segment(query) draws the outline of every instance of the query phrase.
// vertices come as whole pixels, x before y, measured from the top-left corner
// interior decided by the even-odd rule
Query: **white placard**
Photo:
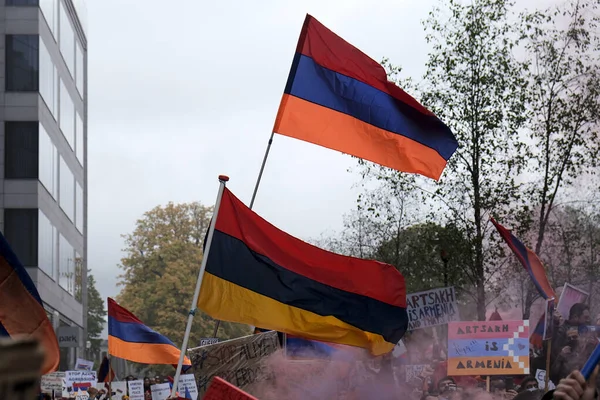
[[[136,380],[134,381],[130,381],[128,382],[129,392],[129,400],[145,400],[144,397],[144,381],[142,380]]]
[[[545,386],[545,381],[546,371],[544,370],[538,369],[535,376],[538,383],[539,388],[543,389]],[[553,382],[549,381],[548,385],[548,389],[550,390],[554,390],[556,388]]]
[[[41,376],[41,391],[47,393],[51,393],[54,389],[57,393],[62,391],[65,376],[65,372],[56,372],[48,374]]]
[[[87,389],[90,387],[95,387],[97,383],[96,371],[66,371],[64,384],[62,388],[63,397],[72,397],[69,393],[77,394],[81,392],[80,394],[87,393]]]
[[[92,371],[93,369],[94,362],[79,358],[77,358],[75,369],[76,370]]]
[[[159,384],[153,385],[151,387],[152,399],[155,400],[167,400],[167,399],[170,395],[171,391],[169,383],[161,383],[163,384]]]
[[[197,400],[198,396],[198,391],[194,374],[187,374],[185,375],[181,375],[179,381],[177,389],[181,397],[185,397],[186,389],[187,388],[192,400]]]
[[[449,322],[460,321],[457,302],[454,287],[445,287],[411,294],[407,294],[407,311],[409,319],[409,330],[421,329],[426,327],[446,324]]]

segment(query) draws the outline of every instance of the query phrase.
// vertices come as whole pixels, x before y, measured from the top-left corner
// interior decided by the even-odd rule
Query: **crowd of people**
[[[555,313],[553,320],[553,333],[550,340],[544,342],[540,347],[530,346],[530,376],[492,376],[488,377],[484,376],[447,376],[447,364],[443,340],[438,340],[433,330],[418,330],[406,335],[404,340],[407,350],[406,355],[399,364],[394,366],[394,375],[396,384],[403,388],[403,392],[409,392],[411,400],[461,400],[489,396],[504,400],[539,400],[543,397],[569,400],[577,400],[583,393],[583,388],[587,387],[578,371],[585,363],[599,342],[600,331],[596,330],[596,326],[600,325],[600,320],[593,326],[589,308],[586,304],[578,303],[571,308],[568,319],[564,320],[559,313]],[[545,382],[538,382],[536,375],[539,370],[545,370],[550,348],[550,370],[549,374],[550,388],[554,387],[553,383],[559,383],[556,388],[545,395]],[[407,379],[406,375],[411,365],[428,365],[416,376]]]

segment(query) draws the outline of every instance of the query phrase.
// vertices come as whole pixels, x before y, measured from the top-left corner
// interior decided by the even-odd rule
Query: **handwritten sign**
[[[264,333],[248,336],[188,350],[188,355],[192,362],[199,395],[205,393],[212,378],[217,376],[222,378],[242,389],[247,386],[267,379],[271,376],[264,364],[265,358],[280,348],[276,331],[270,331]]]
[[[96,372],[94,371],[66,371],[64,384],[62,390],[63,392],[62,397],[70,397],[70,393],[76,394],[79,392],[83,393],[87,393],[90,387],[95,387],[97,383]]]
[[[407,295],[407,311],[409,319],[409,330],[413,330],[433,326],[445,324],[452,321],[460,321],[454,287],[447,287],[420,292]]]
[[[145,400],[144,397],[144,384],[143,380],[133,380],[128,382],[129,400]]]
[[[456,322],[448,323],[448,375],[522,375],[529,374],[529,321],[520,321]]]
[[[214,377],[210,386],[202,400],[259,400],[254,397],[234,386],[222,379],[218,377]]]
[[[406,376],[406,382],[410,382],[411,381],[417,377],[419,377],[423,370],[429,365],[425,364],[423,365],[407,365],[405,366]]]
[[[186,374],[180,376],[178,386],[178,391],[182,398],[186,393],[187,388],[187,393],[191,396],[191,400],[197,400],[198,396],[198,391],[194,374]]]
[[[63,383],[65,376],[65,372],[56,372],[48,374],[41,376],[41,391],[45,393],[52,393],[53,390],[58,392],[62,391]]]
[[[156,384],[151,386],[151,390],[152,398],[154,400],[167,400],[171,393],[170,387],[169,383],[164,383],[160,384]]]

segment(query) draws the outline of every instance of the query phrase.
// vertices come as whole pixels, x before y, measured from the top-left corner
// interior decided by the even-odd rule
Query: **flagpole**
[[[264,170],[272,144],[274,135],[274,130],[270,136],[258,176],[253,193],[249,206],[250,209],[252,209],[262,177]],[[217,339],[218,330],[220,326],[220,320],[217,320],[215,326],[213,333],[213,337]]]
[[[226,184],[229,179],[226,175],[220,175],[219,178],[220,185],[209,230],[207,237],[206,246],[203,256],[191,307],[188,315],[188,319],[184,336],[179,360],[172,388],[171,397],[175,397],[176,395],[178,383],[182,368],[190,335],[193,319],[197,309],[197,304],[204,274],[211,246],[217,219],[222,197]]]
[[[273,131],[270,136],[263,160],[257,180],[255,186],[253,194],[250,203],[249,208],[252,209],[261,180],[262,176],[270,150],[273,140],[274,135],[274,131]]]

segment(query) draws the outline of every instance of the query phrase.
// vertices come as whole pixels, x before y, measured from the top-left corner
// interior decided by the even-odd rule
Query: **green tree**
[[[600,0],[570,0],[560,6],[521,14],[521,32],[528,58],[524,72],[529,85],[527,100],[528,120],[527,129],[533,143],[530,166],[530,175],[539,178],[530,183],[527,195],[539,214],[529,220],[529,226],[537,231],[533,242],[535,252],[542,257],[544,248],[544,240],[551,222],[553,209],[563,189],[579,178],[597,171],[600,146],[597,127],[600,122],[600,37],[598,30]],[[528,318],[531,306],[539,296],[534,286],[529,284],[524,310],[524,318]]]
[[[212,208],[195,202],[183,204],[170,203],[163,207],[158,206],[147,212],[137,222],[133,232],[124,236],[126,245],[125,253],[120,266],[124,271],[119,283],[122,289],[117,299],[119,303],[131,311],[147,325],[169,338],[177,345],[181,344],[202,258],[202,247],[212,213]],[[189,343],[190,348],[197,346],[201,337],[212,336],[215,321],[204,313],[199,312],[195,316]],[[240,324],[222,323],[219,331],[221,340],[241,336],[250,333],[249,327]]]
[[[95,279],[90,270],[88,270],[87,280],[88,286],[87,290],[88,300],[87,332],[88,340],[91,344],[90,353],[94,355],[99,354],[102,339],[100,337],[103,330],[107,313],[104,300],[100,295],[96,287]]]

